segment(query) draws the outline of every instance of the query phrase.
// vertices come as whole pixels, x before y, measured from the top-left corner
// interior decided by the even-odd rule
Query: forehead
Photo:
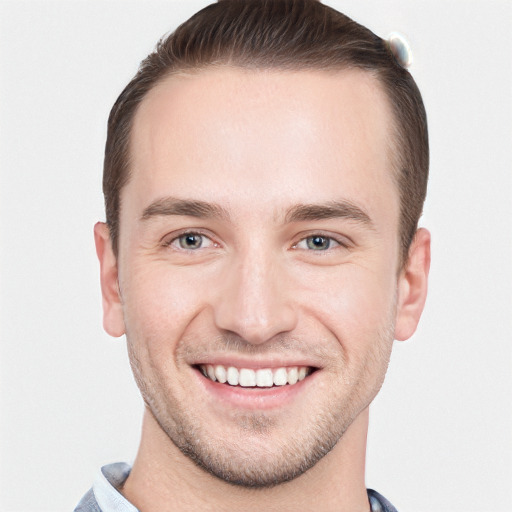
[[[392,176],[391,153],[392,114],[386,97],[376,80],[367,73],[355,69],[336,72],[255,70],[222,67],[168,77],[152,89],[140,105],[135,117],[131,137],[131,179],[122,194],[122,202],[142,210],[148,200],[167,195],[208,200],[215,194],[214,200],[225,205],[251,203],[261,209],[277,208],[287,202],[318,202],[338,199],[332,195],[355,196],[370,206],[381,204],[383,187],[390,192],[394,203],[398,202]]]

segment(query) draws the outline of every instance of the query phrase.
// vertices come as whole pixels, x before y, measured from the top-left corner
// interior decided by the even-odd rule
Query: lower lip
[[[215,382],[204,376],[199,370],[195,370],[201,386],[209,394],[215,399],[226,404],[237,408],[265,410],[282,407],[290,403],[312,383],[316,376],[317,371],[307,376],[304,380],[300,381],[293,385],[276,386],[268,388],[264,388],[252,387],[248,388]]]

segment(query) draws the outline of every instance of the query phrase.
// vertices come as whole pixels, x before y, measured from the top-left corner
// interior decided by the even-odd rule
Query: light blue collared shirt
[[[75,512],[138,512],[138,509],[129,502],[118,490],[125,482],[131,470],[131,465],[122,462],[103,466],[95,478],[92,489],[85,495],[75,509]]]

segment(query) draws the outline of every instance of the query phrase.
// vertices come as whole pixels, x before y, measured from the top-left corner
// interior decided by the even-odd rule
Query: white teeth
[[[232,367],[228,367],[227,372],[227,380],[230,385],[235,386],[239,384],[239,372],[236,368]]]
[[[286,368],[279,368],[274,372],[273,379],[273,383],[277,386],[282,386],[287,384],[287,373]]]
[[[210,379],[214,381],[216,381],[215,372],[214,367],[211,365],[207,365],[206,370],[207,370],[207,374]]]
[[[215,382],[228,383],[233,386],[252,387],[269,387],[276,386],[293,385],[300,381],[304,380],[310,373],[309,367],[284,367],[273,369],[268,368],[255,370],[244,368],[239,369],[231,366],[227,368],[222,365],[200,365],[199,369],[206,377]]]
[[[297,367],[293,367],[288,370],[288,384],[292,385],[297,383],[298,379],[298,371]]]
[[[215,376],[220,383],[225,383],[227,380],[227,374],[226,370],[223,366],[219,365],[215,366]]]
[[[256,374],[254,370],[250,369],[240,369],[239,376],[239,382],[240,386],[245,387],[252,387],[256,386]]]
[[[270,369],[260,369],[256,371],[256,385],[259,387],[272,387],[273,383],[273,379],[272,370]]]

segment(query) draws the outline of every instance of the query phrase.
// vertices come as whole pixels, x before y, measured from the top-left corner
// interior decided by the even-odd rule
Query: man
[[[110,114],[104,172],[107,222],[95,225],[95,241],[100,262],[105,331],[114,336],[126,335],[131,365],[146,406],[140,448],[132,468],[122,463],[106,466],[76,511],[277,510],[362,511],[395,510],[383,496],[365,488],[364,477],[368,408],[383,382],[394,338],[402,341],[413,335],[425,302],[430,255],[430,237],[425,229],[416,229],[426,191],[428,156],[426,118],[419,91],[390,45],[343,15],[314,0],[221,0],[196,14],[156,47],[116,102]]]

